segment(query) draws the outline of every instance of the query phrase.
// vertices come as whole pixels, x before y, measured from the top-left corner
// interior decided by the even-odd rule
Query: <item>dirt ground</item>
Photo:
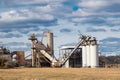
[[[0,80],[120,80],[120,68],[22,68],[20,69],[0,69]]]

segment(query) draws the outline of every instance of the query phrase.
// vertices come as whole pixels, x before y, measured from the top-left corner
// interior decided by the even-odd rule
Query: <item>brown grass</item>
[[[90,68],[24,68],[20,69],[0,69],[0,80],[120,80],[120,68],[96,68],[98,69],[92,68],[94,69]]]

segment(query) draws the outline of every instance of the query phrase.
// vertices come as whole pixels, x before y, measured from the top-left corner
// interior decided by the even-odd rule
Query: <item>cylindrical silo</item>
[[[17,63],[21,66],[23,66],[25,61],[24,56],[24,51],[17,51]]]
[[[82,47],[82,67],[86,67],[87,65],[87,59],[86,46],[84,44]]]
[[[87,67],[90,67],[91,66],[90,55],[90,45],[86,45],[86,49],[87,59]]]
[[[95,37],[93,37],[93,40],[92,38],[90,46],[91,52],[91,67],[94,68],[99,66],[99,62],[98,49],[97,41]]]
[[[47,32],[47,48],[48,48],[50,52],[49,53],[52,57],[54,53],[54,52],[53,39],[53,33],[51,32]]]
[[[98,45],[96,44],[94,45],[90,45],[90,49],[91,57],[91,67],[94,68],[99,66],[99,61],[98,57],[99,59],[98,54]]]

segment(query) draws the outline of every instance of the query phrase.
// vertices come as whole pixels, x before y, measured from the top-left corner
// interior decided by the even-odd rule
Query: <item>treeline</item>
[[[100,56],[99,59],[100,64],[120,64],[120,55],[118,56]]]
[[[12,62],[13,61],[8,59],[12,56],[11,55],[10,50],[9,50],[6,48],[1,47],[0,50],[0,68],[10,68],[15,66],[15,64],[16,63]]]

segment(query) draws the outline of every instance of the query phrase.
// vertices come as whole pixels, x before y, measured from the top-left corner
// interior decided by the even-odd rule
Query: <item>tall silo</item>
[[[98,67],[99,65],[99,61],[98,52],[98,48],[97,41],[94,39],[91,43],[90,47],[91,59],[91,67],[94,68]]]
[[[86,51],[87,57],[86,55],[87,59],[87,67],[90,67],[91,65],[90,52],[90,45],[86,45]]]
[[[53,56],[54,55],[54,51],[53,40],[53,33],[51,32],[47,32],[47,47],[50,55]]]
[[[86,67],[87,65],[87,55],[86,46],[84,44],[82,47],[82,67]]]

